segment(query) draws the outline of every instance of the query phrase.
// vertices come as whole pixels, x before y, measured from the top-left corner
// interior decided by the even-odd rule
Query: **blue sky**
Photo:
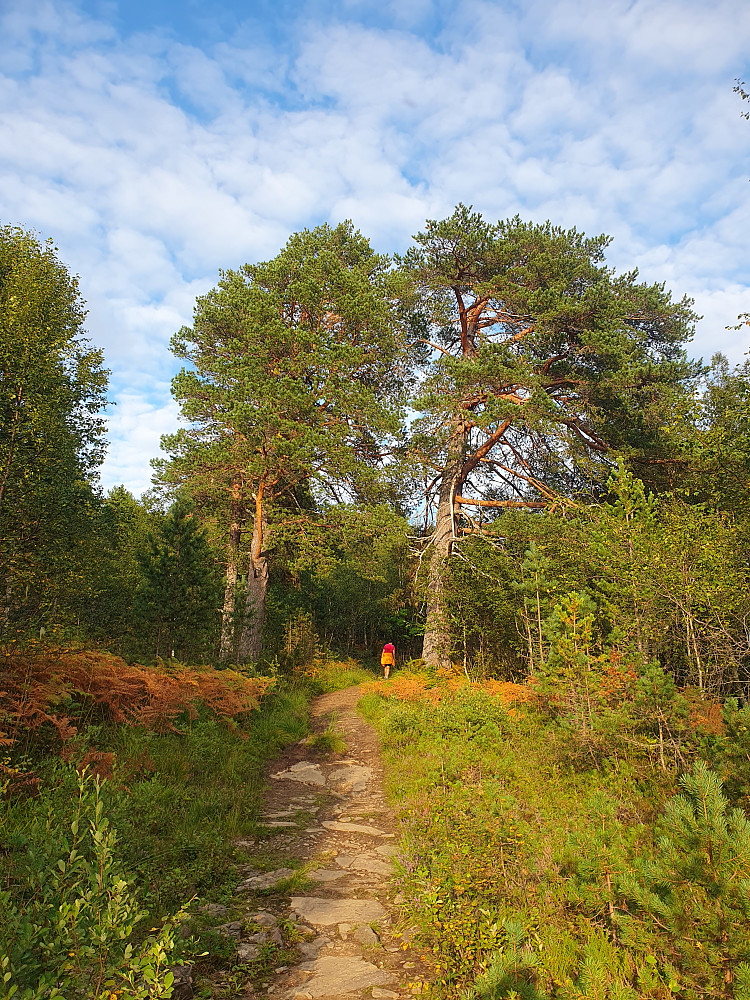
[[[150,485],[149,459],[159,452],[159,437],[178,423],[168,385],[176,367],[168,347],[171,334],[190,320],[194,298],[215,284],[219,269],[273,256],[296,228],[351,218],[380,250],[404,250],[426,218],[443,218],[461,200],[493,220],[515,214],[613,236],[608,262],[621,271],[636,266],[647,281],[664,281],[676,296],[692,295],[702,316],[691,352],[706,359],[719,349],[738,362],[749,347],[746,332],[726,330],[750,304],[750,125],[732,88],[736,76],[750,81],[750,4],[745,0],[385,0],[217,0],[211,5],[190,0],[0,0],[0,221],[29,227],[54,239],[89,303],[88,331],[111,367],[110,452],[101,477],[105,488],[123,482],[138,494]]]

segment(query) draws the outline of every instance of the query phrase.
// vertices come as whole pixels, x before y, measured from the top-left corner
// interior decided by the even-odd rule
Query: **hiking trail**
[[[239,845],[257,850],[259,844],[287,863],[271,872],[250,872],[237,889],[247,920],[236,922],[238,959],[247,963],[258,956],[261,944],[281,940],[279,923],[290,920],[301,939],[297,944],[298,962],[278,969],[261,984],[240,995],[247,998],[265,995],[280,1000],[313,1000],[342,997],[371,997],[375,1000],[403,1000],[420,992],[428,970],[412,942],[417,927],[405,927],[398,909],[399,897],[392,883],[393,857],[397,852],[395,815],[385,801],[379,748],[374,729],[357,715],[358,686],[317,697],[311,704],[311,737],[292,746],[271,766],[261,822],[267,836]],[[307,869],[312,891],[292,896],[290,905],[283,896],[254,897],[259,890],[269,890],[295,873],[301,864]],[[347,745],[341,753],[316,749],[314,735],[325,732],[332,723]]]

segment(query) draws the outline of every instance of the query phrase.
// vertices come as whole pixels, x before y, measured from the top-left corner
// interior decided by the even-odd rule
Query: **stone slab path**
[[[378,744],[373,729],[356,714],[358,687],[318,697],[312,704],[313,732],[323,732],[333,720],[336,730],[346,742],[346,750],[341,754],[317,752],[309,740],[296,744],[270,772],[263,818],[263,832],[256,843],[246,842],[244,846],[270,851],[283,862],[272,872],[249,872],[239,888],[255,909],[240,926],[237,944],[239,960],[250,961],[257,956],[261,945],[279,935],[279,923],[291,920],[299,938],[296,963],[276,970],[258,990],[274,1000],[313,1000],[342,997],[399,1000],[419,994],[429,968],[411,942],[415,929],[406,926],[396,904],[392,858],[397,852],[394,815],[385,801]],[[285,897],[273,895],[273,888],[299,870],[302,863],[309,892]],[[242,997],[258,997],[258,992],[247,992]]]

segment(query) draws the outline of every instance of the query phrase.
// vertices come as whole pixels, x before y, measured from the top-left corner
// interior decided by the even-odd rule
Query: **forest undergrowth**
[[[171,997],[172,966],[193,962],[198,979],[237,962],[229,943],[211,928],[212,920],[195,919],[207,902],[227,903],[241,877],[237,867],[248,860],[239,842],[258,831],[265,762],[307,732],[310,697],[372,676],[352,662],[318,662],[292,676],[257,677],[237,671],[187,667],[174,663],[148,669],[90,651],[15,660],[4,665],[2,767],[0,813],[0,998],[39,999]],[[262,953],[259,964],[274,963],[276,955]],[[252,975],[252,968],[235,970],[235,975]]]
[[[747,934],[750,893],[750,829],[743,809],[743,784],[737,768],[747,749],[750,713],[730,701],[724,709],[683,691],[683,723],[666,759],[657,737],[645,738],[636,700],[616,706],[617,728],[602,707],[585,732],[550,703],[537,684],[476,684],[452,672],[404,674],[369,686],[359,708],[378,727],[386,759],[390,794],[399,809],[403,838],[398,877],[408,913],[435,959],[435,996],[461,996],[468,1000],[500,1000],[668,998],[750,997],[750,940]]]

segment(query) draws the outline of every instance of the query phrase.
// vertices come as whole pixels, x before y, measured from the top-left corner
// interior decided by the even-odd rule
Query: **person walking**
[[[383,675],[386,680],[389,676],[391,666],[395,666],[395,647],[391,642],[387,642],[384,647],[381,656],[381,665],[383,668]]]

